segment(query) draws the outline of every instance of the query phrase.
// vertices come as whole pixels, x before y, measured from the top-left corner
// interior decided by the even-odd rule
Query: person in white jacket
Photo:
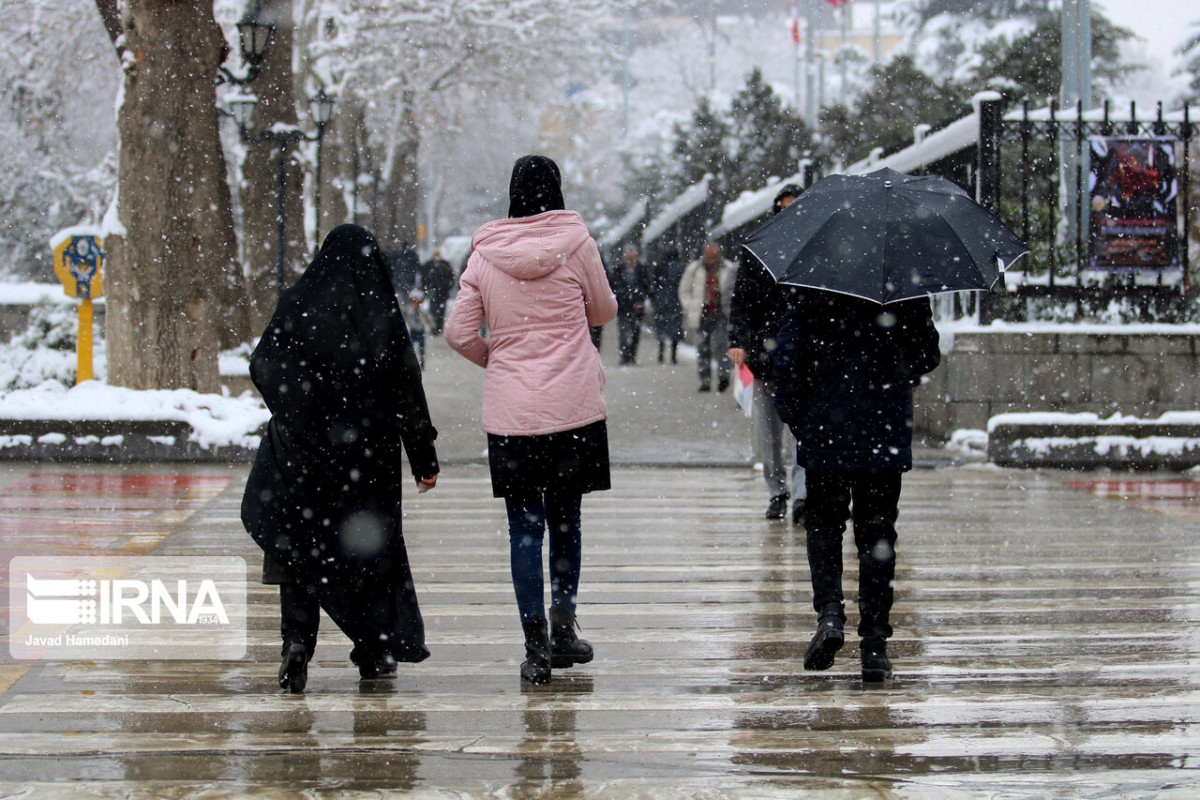
[[[733,290],[738,265],[722,257],[720,245],[713,240],[705,244],[702,257],[690,263],[684,271],[679,287],[679,297],[687,327],[694,331],[700,392],[711,391],[712,360],[716,359],[718,376],[717,391],[722,392],[728,388],[731,370],[731,363],[728,356],[728,328]]]

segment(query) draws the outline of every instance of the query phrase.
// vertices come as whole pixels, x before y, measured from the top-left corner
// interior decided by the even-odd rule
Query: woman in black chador
[[[429,655],[401,529],[402,445],[420,488],[433,488],[440,470],[420,371],[382,255],[372,234],[356,225],[341,225],[331,232],[305,273],[281,297],[272,319],[251,358],[250,375],[273,415],[250,474],[242,504],[242,522],[264,553],[264,582],[280,584],[283,648],[279,686],[301,693],[316,641],[321,608],[355,644],[350,656],[365,679],[393,673],[396,661],[419,662]]]

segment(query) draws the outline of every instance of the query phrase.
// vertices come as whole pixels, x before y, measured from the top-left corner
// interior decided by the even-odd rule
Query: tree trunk
[[[244,258],[248,266],[251,326],[255,333],[261,332],[269,321],[282,288],[290,284],[308,263],[303,217],[303,169],[295,140],[285,143],[273,140],[266,135],[272,128],[296,131],[297,123],[293,70],[294,31],[291,0],[263,0],[261,18],[275,23],[274,38],[259,76],[249,87],[258,98],[253,127],[248,132],[253,141],[248,144],[243,168]],[[278,202],[282,159],[283,204]],[[282,248],[280,242],[280,223],[282,227]]]
[[[402,243],[416,247],[419,196],[418,169],[419,131],[412,112],[414,99],[411,92],[405,92],[404,105],[406,109],[404,129],[397,133],[389,161],[389,167],[380,198],[380,207],[377,213],[378,225],[377,238],[385,250],[396,250]]]
[[[178,0],[125,0],[121,10],[125,50],[132,55],[125,68],[123,105],[120,112],[119,213],[127,234],[109,240],[107,339],[110,383],[140,389],[189,388],[210,393],[218,388],[217,354],[222,271],[233,262],[232,218],[219,138],[213,77],[224,55],[225,41],[208,5]]]

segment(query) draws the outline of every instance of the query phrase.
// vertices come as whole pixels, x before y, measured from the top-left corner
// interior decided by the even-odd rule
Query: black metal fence
[[[1192,168],[1198,144],[1189,106],[1167,114],[1159,102],[1152,115],[1139,117],[1136,105],[1117,116],[1106,102],[1100,109],[1085,112],[1080,105],[1065,114],[1055,103],[1034,111],[1027,103],[1006,109],[1000,100],[979,98],[977,138],[923,160],[921,155],[910,155],[921,147],[911,142],[877,157],[881,167],[893,156],[909,152],[904,170],[919,174],[937,174],[957,182],[998,215],[1028,244],[1030,251],[1006,278],[1006,292],[982,295],[964,294],[938,299],[947,317],[971,316],[985,322],[995,319],[1013,320],[1200,321],[1200,292],[1195,283],[1193,250],[1200,230],[1193,194]],[[1090,204],[1088,155],[1093,137],[1170,137],[1176,190],[1173,243],[1178,253],[1170,266],[1150,268],[1092,268],[1089,259]],[[650,261],[667,254],[691,259],[722,214],[711,197],[643,243]],[[762,219],[756,219],[719,234],[730,253]],[[1080,187],[1074,194],[1063,192],[1067,183]],[[806,185],[819,175],[806,176]]]
[[[997,101],[981,104],[975,190],[980,201],[1001,216],[1031,248],[1015,281],[1010,279],[1006,295],[990,297],[984,315],[1012,319],[1082,319],[1116,313],[1123,321],[1196,319],[1196,292],[1190,250],[1196,236],[1191,174],[1195,133],[1189,106],[1166,116],[1160,102],[1151,117],[1139,117],[1136,105],[1131,104],[1127,116],[1116,117],[1106,102],[1100,110],[1085,113],[1081,105],[1064,114],[1055,103],[1033,112],[1026,103],[1005,113]],[[1089,145],[1094,137],[1170,137],[1174,155],[1176,243],[1179,251],[1173,265],[1152,268],[1092,268],[1089,259]],[[1076,192],[1063,191],[1073,185],[1080,188]]]

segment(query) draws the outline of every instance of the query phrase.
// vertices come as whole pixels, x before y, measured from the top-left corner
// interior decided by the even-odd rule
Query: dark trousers
[[[534,491],[505,498],[509,523],[511,570],[518,608],[522,622],[546,619],[542,551],[543,534],[548,525],[552,610],[574,614],[581,564],[581,495],[577,493],[561,493],[550,490],[543,493]]]
[[[709,386],[711,382],[712,362],[715,358],[717,364],[718,380],[722,385],[727,384],[731,373],[731,363],[728,356],[728,326],[725,318],[717,316],[702,317],[697,332],[696,345],[698,375],[702,386]]]
[[[889,617],[894,595],[892,586],[895,572],[896,523],[901,486],[901,473],[846,473],[808,469],[806,475],[807,500],[806,506],[807,550],[812,579],[814,608],[819,612],[830,603],[844,602],[841,583],[842,571],[842,538],[847,520],[852,518],[855,542],[859,561],[859,601],[860,619],[858,630],[859,636],[887,638],[892,634]]]
[[[420,366],[423,371],[425,366],[425,359],[426,341],[424,329],[416,329],[410,331],[410,338]]]
[[[620,364],[635,364],[640,340],[642,314],[635,311],[629,311],[618,314],[618,325],[620,360]]]
[[[445,312],[448,298],[440,293],[429,292],[428,296],[430,312],[432,319],[432,335],[437,336],[441,335],[444,328]]]
[[[299,584],[291,582],[283,582],[280,587],[281,633],[284,651],[290,644],[303,644],[310,660],[315,650],[320,620],[320,607],[316,598]]]

